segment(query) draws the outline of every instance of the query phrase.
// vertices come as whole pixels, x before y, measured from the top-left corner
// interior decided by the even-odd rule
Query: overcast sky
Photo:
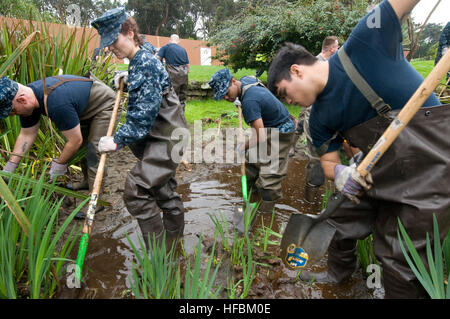
[[[450,22],[450,0],[441,0],[440,4],[439,4],[428,21],[428,23],[439,23],[445,26],[449,20]],[[437,0],[421,0],[416,6],[412,12],[412,16],[414,20],[414,22],[422,24],[425,20],[437,2]]]

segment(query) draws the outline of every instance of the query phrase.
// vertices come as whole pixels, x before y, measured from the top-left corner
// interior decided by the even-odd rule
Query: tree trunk
[[[170,2],[166,0],[165,3],[165,10],[163,19],[161,21],[156,28],[155,32],[155,36],[159,36],[159,31],[162,25],[167,22],[168,17],[169,3]]]

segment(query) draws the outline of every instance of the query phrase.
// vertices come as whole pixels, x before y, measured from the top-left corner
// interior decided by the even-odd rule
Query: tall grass
[[[432,299],[450,299],[450,286],[448,280],[450,273],[450,231],[447,236],[442,246],[439,234],[439,227],[435,216],[433,213],[433,231],[434,243],[432,248],[428,232],[426,235],[426,255],[428,267],[425,266],[400,220],[398,219],[399,230],[397,232],[401,250],[408,264],[426,291]]]
[[[215,263],[215,249],[216,243],[214,243],[211,253],[207,257],[206,267],[202,271],[203,259],[201,243],[201,235],[194,252],[194,262],[192,265],[189,256],[185,268],[184,283],[181,282],[181,265],[175,252],[177,247],[174,245],[168,250],[166,246],[165,233],[162,242],[154,239],[150,240],[148,249],[144,246],[140,238],[140,250],[135,246],[127,236],[129,242],[137,259],[137,263],[133,264],[131,285],[134,296],[140,299],[199,299],[216,298],[221,290],[221,286],[215,288],[215,281],[221,262],[217,263],[212,273],[211,272]]]
[[[88,50],[88,44],[93,35],[86,27],[82,30],[80,39],[76,39],[76,28],[62,29],[54,35],[50,31],[48,25],[41,22],[35,22],[22,20],[17,25],[9,26],[4,20],[0,37],[0,73],[24,85],[43,78],[60,74],[85,75],[90,71],[104,82],[109,83],[113,76],[114,65],[110,63],[111,56],[102,57],[94,63],[90,58]],[[49,159],[58,155],[57,153],[62,149],[66,139],[54,126],[50,127],[48,120],[43,120],[34,145],[30,151],[29,156],[37,161],[36,165],[41,169]],[[0,162],[3,165],[10,153],[20,131],[20,121],[18,115],[0,121],[0,147],[3,151],[3,157]],[[85,156],[85,150],[80,150],[68,164],[71,165],[80,161]]]
[[[17,204],[21,206],[27,218],[30,222],[30,229],[29,236],[27,236],[5,203],[2,196],[0,211],[0,297],[7,298],[52,298],[60,286],[59,279],[62,275],[62,270],[65,263],[69,261],[68,257],[80,233],[80,229],[73,225],[66,240],[62,240],[62,236],[68,229],[70,222],[85,202],[81,203],[67,218],[61,226],[59,226],[58,215],[62,200],[54,200],[52,196],[52,190],[44,190],[44,179],[43,174],[35,186],[26,181],[30,176],[31,166],[25,174],[25,178],[18,181],[10,179],[8,185],[17,200]]]

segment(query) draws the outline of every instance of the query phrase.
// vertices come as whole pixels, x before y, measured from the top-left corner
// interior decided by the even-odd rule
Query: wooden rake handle
[[[379,139],[375,145],[364,158],[357,168],[357,170],[362,177],[366,176],[394,141],[404,128],[407,125],[438,85],[442,79],[450,69],[450,49],[441,59],[422,83],[413,95],[392,122]]]
[[[83,233],[90,234],[92,229],[96,206],[101,186],[105,168],[107,154],[102,152],[100,159],[92,191],[88,209],[83,228]],[[112,136],[114,129],[118,111],[124,86],[123,77],[120,81],[120,85],[119,89],[116,94],[116,98],[114,107],[107,132],[107,136]]]

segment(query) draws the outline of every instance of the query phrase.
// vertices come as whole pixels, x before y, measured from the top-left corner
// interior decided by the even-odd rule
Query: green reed
[[[428,266],[425,266],[400,220],[398,218],[399,229],[397,232],[398,238],[402,252],[409,266],[414,273],[421,284],[432,299],[450,299],[450,286],[448,282],[450,271],[450,231],[447,236],[442,246],[439,234],[439,228],[436,217],[433,213],[433,231],[434,243],[432,248],[428,232],[426,235],[426,255]]]
[[[30,223],[29,234],[27,236],[3,199],[3,193],[0,209],[0,297],[7,298],[52,298],[61,286],[59,280],[62,276],[63,267],[67,262],[71,261],[68,257],[75,243],[78,239],[80,231],[73,225],[66,240],[62,240],[63,234],[67,231],[73,218],[86,201],[82,203],[69,215],[60,227],[58,217],[60,207],[63,199],[57,200],[53,199],[53,189],[45,190],[44,186],[44,175],[41,176],[37,183],[33,185],[27,182],[31,174],[31,168],[24,173],[24,178],[18,181],[10,179],[8,185],[14,196],[17,206],[20,206]]]

